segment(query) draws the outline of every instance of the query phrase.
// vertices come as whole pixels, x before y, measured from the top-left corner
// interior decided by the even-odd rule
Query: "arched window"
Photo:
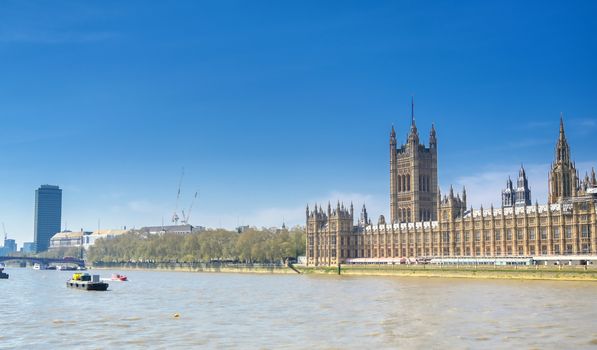
[[[410,174],[407,174],[406,179],[407,177],[407,191],[411,191],[411,179]]]
[[[400,192],[401,192],[402,188],[401,183],[401,177],[399,174],[397,177],[397,191]]]

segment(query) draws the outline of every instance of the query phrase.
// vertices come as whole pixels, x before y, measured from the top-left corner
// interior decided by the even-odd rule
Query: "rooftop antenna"
[[[2,226],[4,234],[4,239],[6,242],[7,238],[7,233],[6,231],[4,222],[2,222]]]

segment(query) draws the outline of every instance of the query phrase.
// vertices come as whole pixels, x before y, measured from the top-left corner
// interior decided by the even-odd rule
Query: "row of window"
[[[515,222],[509,218],[505,220],[505,226],[513,226],[515,223],[520,226],[524,225],[524,218],[519,217]],[[589,215],[583,214],[578,216],[578,220],[582,223],[586,223],[589,219]],[[559,216],[552,216],[551,221],[552,224],[560,224]],[[481,227],[482,222],[477,217],[474,222],[475,229]],[[539,221],[542,225],[546,225],[548,222],[547,217],[541,217]],[[491,219],[486,218],[484,221],[486,229],[491,226]],[[535,224],[535,218],[530,216],[527,220],[528,224],[532,225]],[[498,219],[494,220],[494,227],[501,227],[501,220]],[[572,217],[567,217],[565,221],[566,224],[569,224],[573,222]],[[471,228],[471,221],[466,221],[464,224],[465,228]],[[460,228],[461,224],[458,220],[454,223],[456,228]],[[448,212],[444,212],[443,218],[446,220],[448,219]]]
[[[495,248],[495,253],[491,255],[491,250],[487,247],[483,253],[480,247],[473,249],[466,247],[462,249],[456,248],[453,253],[454,256],[491,256],[534,255],[538,254],[545,255],[549,254],[558,255],[562,254],[567,255],[578,253],[587,254],[591,254],[591,244],[582,244],[579,252],[574,252],[572,245],[568,244],[563,247],[557,243],[553,245],[550,252],[547,245],[541,245],[538,249],[534,246],[529,246],[528,251],[525,251],[524,246],[520,245],[515,247],[508,245],[503,252],[500,247]],[[370,250],[366,249],[341,249],[341,258],[391,258],[411,256],[438,256],[441,249],[421,248],[416,249],[412,248],[393,249],[389,248],[384,248]],[[447,247],[442,250],[445,256],[452,255]],[[336,257],[336,250],[331,250],[331,257]],[[313,251],[309,250],[311,256],[313,256]]]
[[[563,236],[559,227],[552,228],[551,231],[546,228],[542,228],[538,230],[531,228],[527,229],[528,237],[529,240],[535,240],[539,238],[544,241],[550,238],[555,240],[563,238],[569,239],[573,239],[573,230],[572,226],[566,226]],[[492,239],[492,231],[486,230],[481,233],[481,231],[465,231],[463,236],[460,231],[455,231],[454,236],[454,241],[458,243],[462,240],[466,242],[471,241],[471,234],[473,234],[474,241],[481,241],[481,235],[483,232],[483,239],[488,242]],[[514,230],[510,229],[504,230],[497,230],[493,232],[494,241],[501,241],[504,236],[507,241],[513,240],[514,234]],[[587,224],[581,224],[579,235],[581,239],[591,239],[591,226]],[[416,241],[420,243],[422,238],[426,242],[430,241],[431,233],[423,233],[416,236]],[[516,240],[525,240],[525,229],[516,229]],[[376,244],[379,236],[380,242],[383,235],[362,236],[367,241],[370,236],[372,241]],[[450,242],[450,236],[449,232],[443,232],[442,235],[443,242]],[[406,244],[407,235],[401,235],[402,242]],[[361,237],[359,237],[358,243],[361,244]],[[355,241],[352,240],[349,242],[354,245]],[[411,236],[409,241],[413,241],[414,238]],[[551,232],[551,236],[548,236],[549,232]]]

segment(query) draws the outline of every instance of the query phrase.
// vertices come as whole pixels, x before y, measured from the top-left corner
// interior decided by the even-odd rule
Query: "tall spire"
[[[411,96],[411,125],[414,126],[415,126],[415,122],[414,109],[414,96],[415,95]]]
[[[563,163],[568,165],[570,162],[570,155],[569,146],[566,140],[564,128],[563,115],[561,112],[560,119],[560,126],[558,142],[557,141],[556,147],[555,164],[559,164]]]
[[[560,118],[560,123],[559,138],[561,141],[565,140],[564,124],[563,121],[563,114],[561,111]]]
[[[418,144],[419,142],[418,131],[416,125],[414,113],[414,94],[411,99],[411,126],[409,136],[408,138],[410,143]]]

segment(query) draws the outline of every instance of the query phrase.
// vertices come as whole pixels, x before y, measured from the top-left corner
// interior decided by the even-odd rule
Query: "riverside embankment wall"
[[[550,267],[529,266],[515,267],[489,267],[459,266],[405,265],[342,265],[340,268],[340,275],[396,276],[413,277],[465,278],[504,279],[549,280],[558,280],[597,281],[597,268],[587,268],[572,266]],[[338,267],[300,267],[299,270],[305,274],[338,274]]]
[[[288,267],[280,265],[248,264],[214,264],[192,263],[95,263],[92,268],[101,269],[141,270],[192,272],[239,273],[278,274],[307,274],[361,276],[391,276],[441,278],[464,278],[497,279],[546,280],[593,281],[597,281],[597,267],[586,268],[578,266],[519,266],[515,267],[471,266],[400,265],[343,265],[339,267],[315,267],[295,266],[294,270]]]

